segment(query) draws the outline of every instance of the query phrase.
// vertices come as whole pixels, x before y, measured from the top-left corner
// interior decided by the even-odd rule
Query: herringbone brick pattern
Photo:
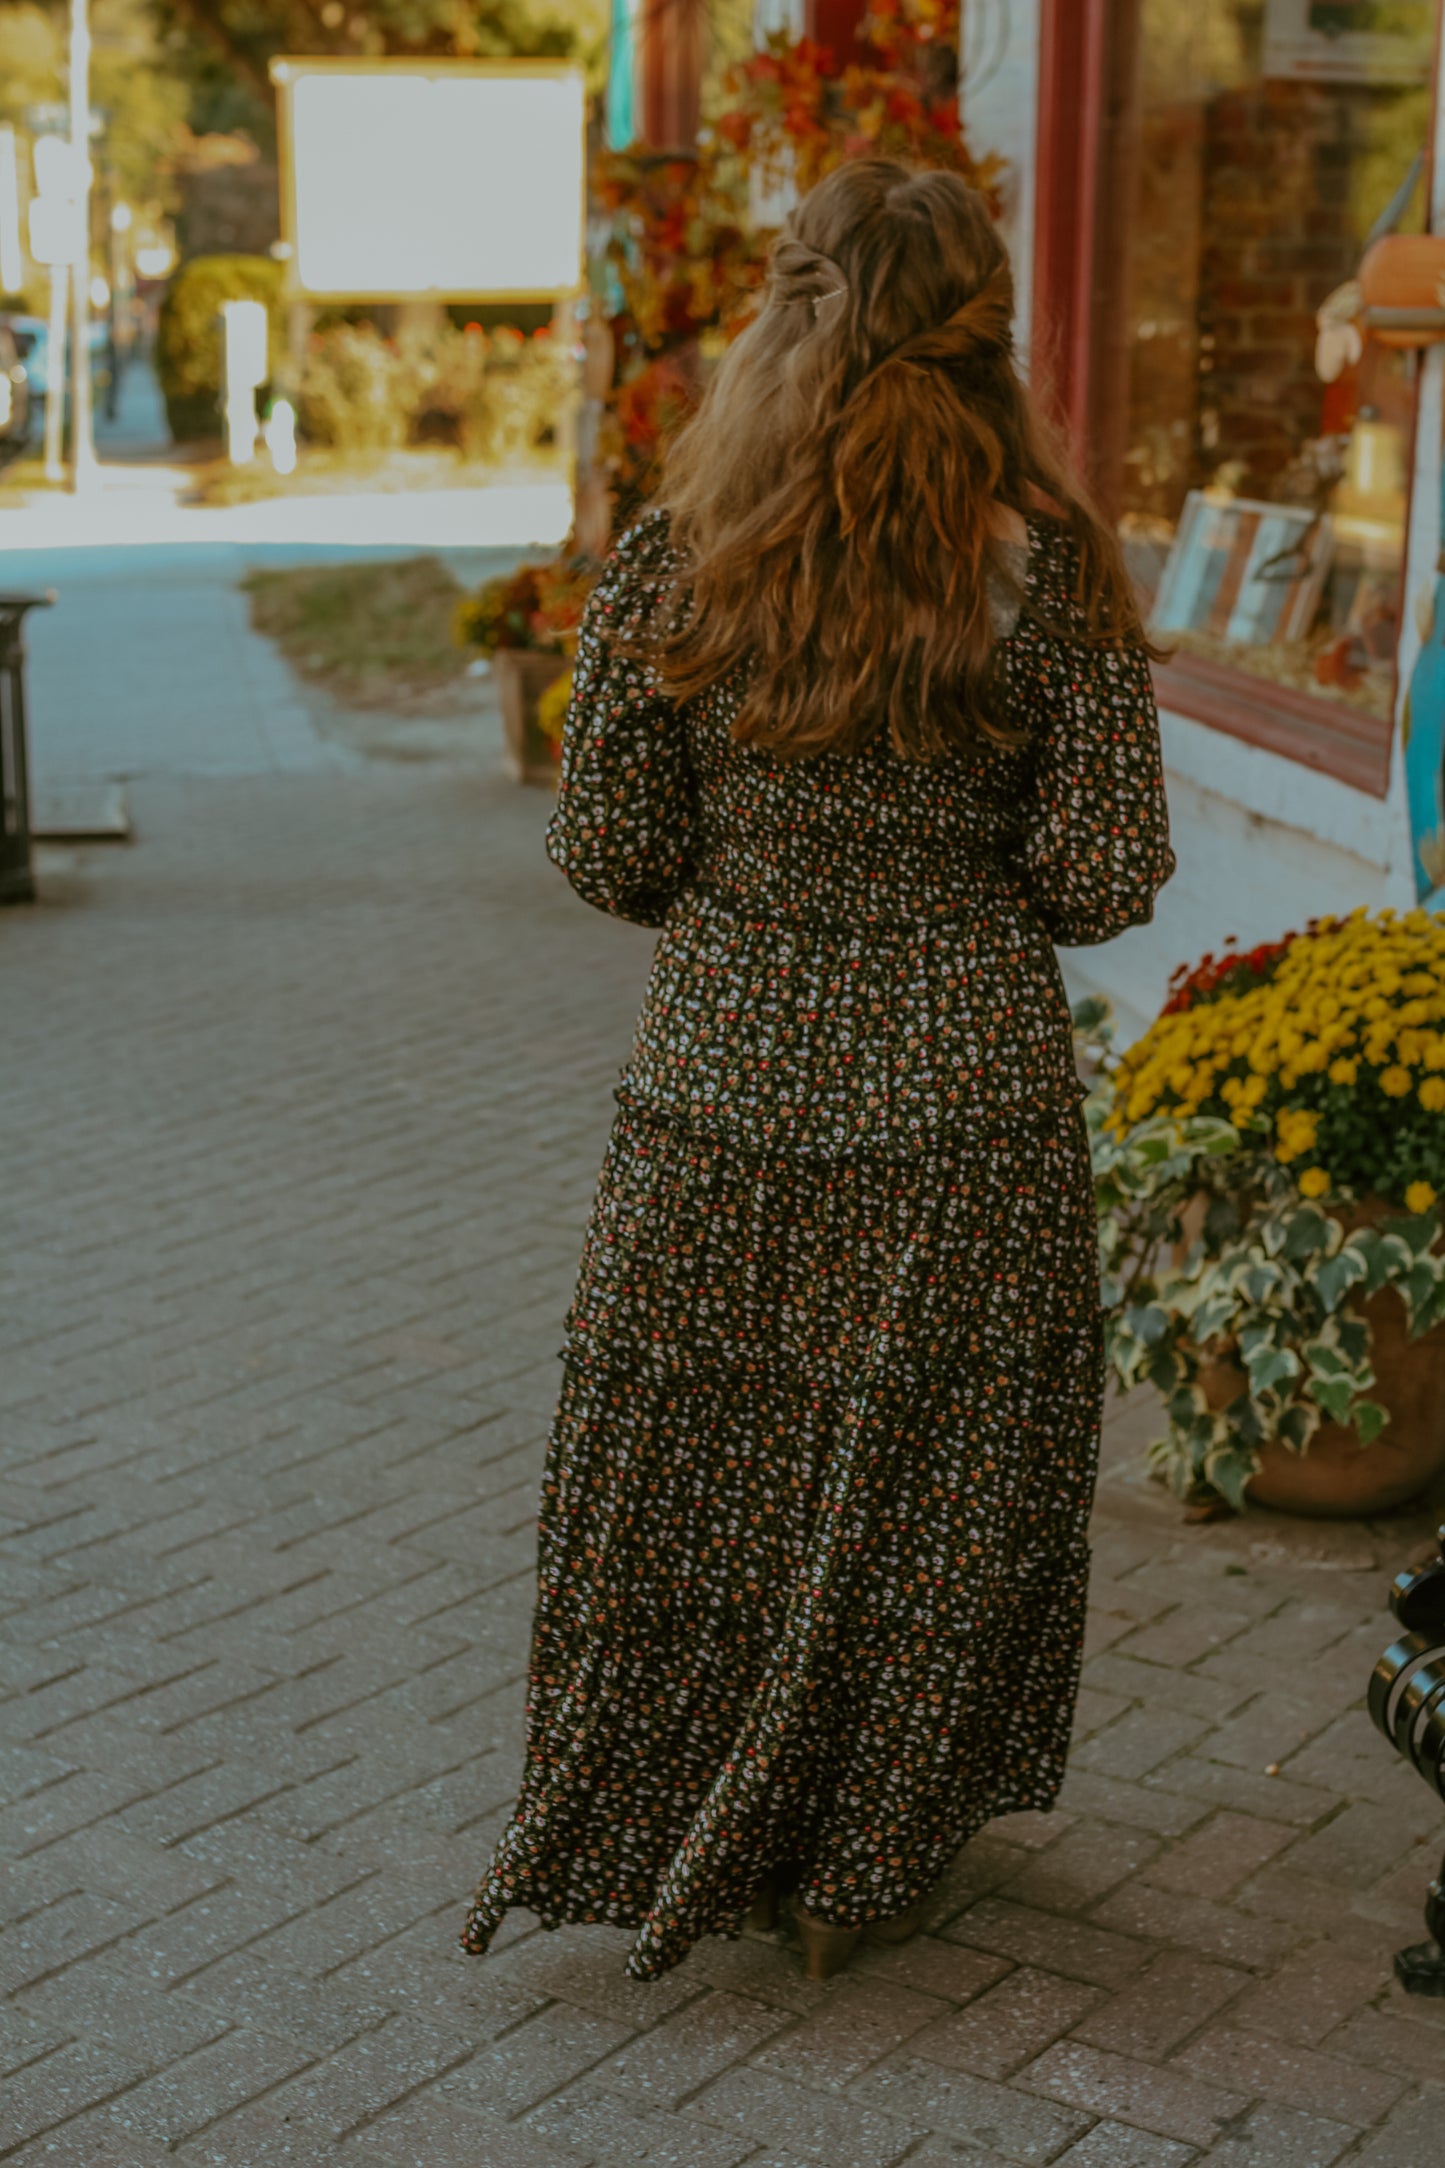
[[[1445,2158],[1445,2006],[1410,2003],[1389,1983],[1393,1948],[1414,1938],[1445,1819],[1375,1737],[1359,1707],[1394,1566],[1423,1548],[1424,1519],[1338,1534],[1263,1521],[1193,1530],[1137,1476],[1138,1415],[1116,1417],[1099,1513],[1094,1625],[1076,1758],[1061,1812],[998,1823],[960,1856],[917,1942],[868,1952],[826,1988],[804,1983],[785,1935],[710,1942],[654,1987],[624,1979],[617,1931],[541,1931],[516,1914],[485,1962],[456,1951],[461,1908],[514,1786],[530,1594],[531,1517],[565,1303],[652,937],[585,913],[541,857],[542,797],[480,774],[397,770],[146,784],[134,849],[52,870],[42,908],[0,918],[0,1273],[0,1860],[3,1866],[0,2158],[37,2168],[669,2168],[996,2168],[1003,2162],[1073,2168],[1425,2168]]]

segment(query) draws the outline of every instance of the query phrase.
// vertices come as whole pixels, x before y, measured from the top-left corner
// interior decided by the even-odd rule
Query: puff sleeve
[[[647,664],[617,651],[644,627],[658,578],[672,569],[665,519],[653,514],[620,538],[589,601],[579,636],[572,693],[564,728],[557,802],[546,832],[546,853],[585,902],[614,915],[643,925],[658,926],[695,871],[697,796],[681,713],[658,689]]]
[[[1100,943],[1152,917],[1154,897],[1174,872],[1157,712],[1147,653],[1137,646],[1101,647],[1049,636],[1039,641],[1037,735],[1032,755],[1018,866],[1024,888],[1053,942],[1067,947]]]

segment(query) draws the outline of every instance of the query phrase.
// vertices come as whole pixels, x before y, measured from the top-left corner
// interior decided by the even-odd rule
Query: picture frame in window
[[[1331,519],[1307,508],[1236,497],[1222,498],[1197,489],[1188,493],[1151,614],[1150,628],[1157,633],[1192,632],[1229,645],[1269,645],[1305,639],[1316,616],[1334,552],[1334,529]]]
[[[1436,0],[1329,0],[1266,0],[1263,74],[1268,78],[1367,85],[1422,84],[1428,80]]]

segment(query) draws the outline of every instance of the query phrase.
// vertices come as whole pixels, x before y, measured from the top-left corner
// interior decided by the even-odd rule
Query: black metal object
[[[1441,1798],[1445,1800],[1445,1528],[1439,1530],[1440,1557],[1418,1571],[1398,1574],[1391,1592],[1390,1607],[1406,1632],[1384,1652],[1371,1677],[1367,1704],[1377,1728]],[[1440,1874],[1430,1886],[1424,1911],[1429,1940],[1399,1952],[1395,1962],[1396,1976],[1408,1993],[1445,1998],[1445,1862]]]
[[[55,599],[53,594],[0,593],[0,905],[34,901],[35,891],[31,862],[31,845],[25,671],[24,622],[30,609],[49,606]]]

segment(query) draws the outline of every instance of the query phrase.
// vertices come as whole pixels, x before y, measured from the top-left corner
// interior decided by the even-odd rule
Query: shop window
[[[1400,194],[1428,142],[1436,0],[1086,0],[1099,29],[1099,81],[1114,85],[1114,108],[1086,180],[1093,199],[1093,312],[1089,397],[1073,416],[1105,450],[1110,471],[1094,477],[1118,518],[1129,567],[1174,660],[1160,674],[1169,705],[1382,793],[1388,771],[1416,365],[1413,354],[1368,341],[1360,360],[1326,382],[1317,361],[1317,311],[1356,272],[1375,223]],[[1420,184],[1398,216],[1399,230],[1420,230]]]

